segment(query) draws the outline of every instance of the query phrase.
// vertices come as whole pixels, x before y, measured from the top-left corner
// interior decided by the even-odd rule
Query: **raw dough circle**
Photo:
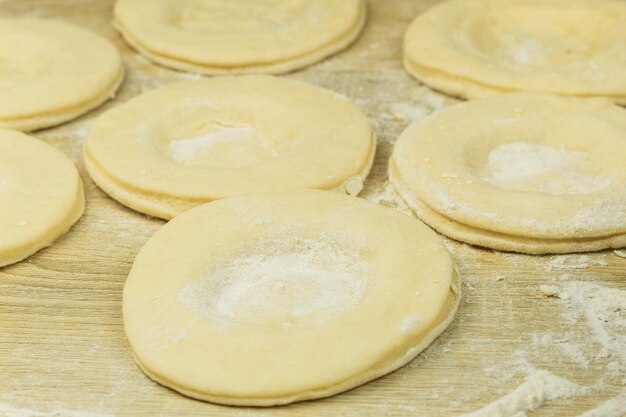
[[[41,249],[48,246],[67,231],[82,215],[84,208],[84,197],[82,183],[75,167],[62,152],[34,138],[16,131],[0,129],[0,267],[20,261]]]
[[[107,112],[96,121],[88,137],[84,151],[86,166],[92,178],[104,191],[123,204],[143,213],[166,219],[201,203],[234,195],[299,188],[335,189],[355,194],[371,167],[376,146],[374,134],[364,114],[348,100],[332,92],[310,84],[267,76],[244,76],[240,77],[222,77],[206,80],[173,84],[141,95]]]
[[[362,0],[254,0],[234,1],[212,0],[119,0],[115,7],[115,25],[129,44],[150,59],[160,64],[177,69],[208,74],[243,73],[283,73],[312,64],[347,47],[358,37],[364,25],[366,16],[366,2]]]
[[[535,91],[582,97],[605,97],[619,103],[626,103],[626,6],[626,2],[618,0],[450,0],[434,7],[414,20],[405,36],[405,67],[414,76],[430,86],[447,93],[468,98],[473,98],[515,91]]]
[[[72,119],[98,106],[114,95],[123,78],[123,66],[119,52],[109,41],[89,31],[65,22],[45,19],[1,18],[0,23],[0,126],[27,131],[56,125]]]
[[[525,93],[516,93],[463,103],[410,126],[397,141],[390,163],[390,179],[396,188],[421,219],[439,231],[456,239],[491,248],[528,253],[554,253],[587,251],[626,246],[626,111],[606,100],[565,99],[554,96]]]
[[[199,206],[176,217],[155,234],[138,254],[125,285],[123,301],[124,326],[137,363],[151,378],[186,395],[222,404],[268,406],[334,395],[395,370],[413,359],[447,327],[459,305],[458,280],[452,261],[441,240],[422,223],[398,212],[352,197],[320,190],[299,190],[287,192],[239,196]]]

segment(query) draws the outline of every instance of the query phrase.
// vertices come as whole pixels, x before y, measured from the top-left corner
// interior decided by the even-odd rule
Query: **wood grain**
[[[0,0],[1,16],[35,16],[60,18],[94,30],[112,40],[123,52],[128,76],[116,99],[90,114],[63,126],[38,132],[34,135],[66,152],[78,166],[86,186],[87,211],[72,231],[51,247],[18,264],[0,269],[0,416],[26,415],[210,416],[452,416],[478,409],[519,385],[525,376],[518,364],[523,360],[585,386],[603,380],[602,388],[570,400],[551,401],[532,416],[572,416],[592,407],[622,390],[623,376],[610,377],[606,370],[610,358],[594,358],[593,352],[582,351],[591,361],[585,366],[562,350],[538,346],[532,338],[550,331],[580,344],[590,340],[590,331],[584,320],[566,321],[567,307],[540,294],[537,287],[569,274],[568,279],[591,282],[614,288],[625,289],[626,260],[608,252],[588,255],[589,268],[550,269],[549,264],[555,258],[504,254],[448,241],[463,278],[464,298],[456,320],[432,346],[409,365],[389,375],[336,397],[271,409],[231,408],[191,400],[148,380],[134,364],[123,330],[121,300],[123,285],[137,251],[164,222],[128,210],[107,197],[86,175],[80,149],[93,117],[146,90],[190,76],[154,66],[128,48],[110,25],[113,1],[106,0]],[[288,75],[333,89],[349,97],[365,110],[377,131],[379,146],[374,166],[363,196],[373,198],[385,189],[387,162],[394,140],[410,121],[457,101],[434,93],[406,75],[401,64],[401,38],[411,19],[436,1],[400,0],[370,0],[370,16],[362,37],[348,50],[311,68]]]

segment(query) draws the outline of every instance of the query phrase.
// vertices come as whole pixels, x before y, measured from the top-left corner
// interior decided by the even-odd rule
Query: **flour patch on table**
[[[580,393],[584,393],[586,389],[554,374],[545,370],[537,369],[532,372],[525,380],[522,384],[501,398],[474,412],[464,414],[459,417],[492,417],[525,416],[527,412],[533,411],[542,406],[545,402],[565,398],[570,398]]]
[[[545,266],[544,269],[549,272],[557,270],[567,270],[586,269],[593,266],[607,266],[608,264],[604,255],[599,256],[583,255],[559,255],[555,256],[552,256]]]

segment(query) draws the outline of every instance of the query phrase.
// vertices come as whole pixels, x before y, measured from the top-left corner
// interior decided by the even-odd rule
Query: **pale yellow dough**
[[[101,104],[114,95],[123,78],[123,66],[119,52],[111,43],[101,36],[66,22],[46,19],[2,18],[0,22],[0,127],[29,131],[59,124],[77,117]]]
[[[180,70],[210,74],[283,73],[313,64],[347,47],[359,36],[366,19],[366,2],[362,0],[239,0],[233,1],[211,0],[119,0],[115,7],[115,25],[129,44],[154,62]]]
[[[566,99],[548,95],[517,93],[472,101],[455,106],[411,125],[397,141],[390,162],[390,181],[422,220],[437,230],[455,239],[496,249],[535,254],[591,251],[626,246],[626,111],[607,100]]]
[[[626,2],[618,0],[449,0],[432,8],[414,20],[405,34],[404,59],[406,70],[431,87],[453,95],[469,98],[519,91],[547,92],[576,97],[606,97],[617,103],[626,103],[626,6]]]
[[[48,246],[67,231],[82,215],[84,208],[84,197],[82,183],[75,167],[62,152],[34,138],[13,130],[0,129],[0,267],[17,262]]]
[[[85,162],[90,175],[101,188],[124,205],[153,216],[168,219],[187,209],[202,203],[235,195],[300,188],[316,188],[357,194],[372,165],[376,144],[374,133],[365,115],[348,100],[332,92],[310,84],[267,76],[241,76],[173,84],[141,95],[105,113],[95,122],[84,147]]]
[[[153,379],[188,396],[222,404],[268,406],[329,396],[354,387],[404,366],[437,337],[452,320],[460,299],[458,278],[452,261],[441,240],[422,223],[400,213],[356,198],[320,190],[298,190],[287,192],[241,196],[201,205],[176,217],[153,236],[138,254],[125,285],[123,300],[124,327],[138,365]]]

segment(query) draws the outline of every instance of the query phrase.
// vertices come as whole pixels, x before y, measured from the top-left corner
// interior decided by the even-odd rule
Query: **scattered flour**
[[[74,143],[82,144],[86,138],[89,131],[94,121],[94,117],[91,115],[87,115],[75,121],[69,122],[56,127],[43,130],[38,133],[38,137],[47,138],[57,137],[59,136],[70,137]]]
[[[124,84],[124,89],[120,93],[133,93],[133,95],[149,91],[174,82],[198,80],[204,77],[199,74],[193,73],[179,72],[155,65],[141,55],[137,53],[130,55],[126,55],[124,59],[127,70],[126,76],[127,80]]]
[[[411,217],[415,217],[414,216],[413,212],[391,184],[387,183],[384,189],[377,193],[364,196],[373,203],[393,208]]]
[[[568,276],[568,280],[559,280],[554,284],[539,286],[541,293],[548,297],[558,298],[567,309],[562,316],[572,323],[586,323],[591,331],[588,337],[581,339],[580,334],[574,331],[563,330],[532,333],[530,343],[516,352],[517,359],[506,368],[527,373],[527,379],[514,390],[481,409],[461,417],[508,417],[517,416],[526,417],[527,413],[538,409],[547,401],[570,398],[581,395],[603,390],[605,380],[621,380],[622,385],[626,383],[626,291],[601,286],[593,283],[572,281]],[[604,376],[595,381],[593,385],[584,387],[532,365],[528,360],[532,354],[545,359],[545,352],[559,352],[574,363],[586,370],[591,365],[604,371]],[[626,406],[626,391],[621,391],[612,398],[583,413],[578,417],[622,417]],[[486,368],[485,372],[494,377],[498,375],[500,365]],[[582,259],[584,264],[591,264],[590,259]],[[580,267],[581,261],[573,264]]]
[[[626,409],[626,390],[624,390],[614,398],[610,399],[594,408],[583,413],[578,417],[623,417]]]
[[[583,350],[587,352],[595,351],[594,359],[604,359],[608,361],[606,365],[605,373],[614,378],[621,378],[621,383],[626,385],[626,291],[618,289],[609,288],[588,282],[563,281],[558,285],[540,285],[539,289],[544,296],[557,298],[570,309],[564,316],[574,322],[584,318],[591,330],[591,337],[584,345],[575,344],[566,337],[561,340],[553,340],[552,333],[544,334],[545,340],[540,340],[535,336],[536,343],[549,344],[555,344],[560,347],[573,358],[575,362],[584,367],[590,362],[584,355]],[[623,417],[626,406],[626,390],[623,390],[614,397],[583,413],[578,417]],[[595,385],[602,384],[598,380]]]
[[[564,398],[569,398],[575,395],[586,391],[586,389],[563,378],[557,376],[545,370],[535,370],[526,378],[525,382],[509,393],[497,400],[477,411],[459,416],[462,417],[495,417],[526,416],[525,412],[533,411],[539,408],[547,401]]]
[[[603,350],[616,359],[614,370],[622,375],[626,374],[626,291],[604,287],[599,285],[585,282],[568,281],[557,285],[542,285],[538,288],[545,296],[558,298],[575,313],[573,318],[584,317],[592,332],[593,340],[601,346]]]
[[[433,113],[444,109],[457,102],[457,100],[435,92],[423,86],[418,86],[397,91],[391,90],[386,85],[379,89],[368,89],[366,94],[359,94],[351,99],[369,115],[372,123],[376,129],[379,143],[393,143],[408,124],[421,120]]]
[[[586,269],[595,265],[604,266],[608,265],[604,255],[599,256],[581,255],[558,255],[550,258],[544,269],[549,272],[556,270],[577,269]]]
[[[384,115],[385,118],[401,121],[411,122],[422,119],[432,112],[433,110],[421,104],[404,102],[395,102],[390,104],[390,112]]]
[[[50,143],[60,147],[61,150],[69,154],[70,159],[76,164],[81,163],[83,158],[82,153],[82,145],[87,137],[89,131],[94,120],[94,116],[91,112],[75,121],[70,122],[54,127],[38,131],[36,136]],[[55,143],[60,137],[67,138],[71,141],[71,147],[67,148],[63,147],[61,143]]]

